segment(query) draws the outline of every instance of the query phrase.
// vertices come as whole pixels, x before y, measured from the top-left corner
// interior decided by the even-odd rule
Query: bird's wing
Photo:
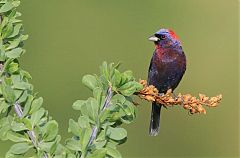
[[[149,66],[148,75],[148,85],[154,84],[153,83],[152,79],[155,77],[152,77],[156,75],[157,72],[158,74],[157,70],[153,68],[153,56],[152,58]]]

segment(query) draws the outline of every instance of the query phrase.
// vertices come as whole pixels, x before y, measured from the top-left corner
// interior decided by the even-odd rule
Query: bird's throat
[[[155,51],[158,57],[161,58],[164,52],[163,49],[160,45],[155,45]]]

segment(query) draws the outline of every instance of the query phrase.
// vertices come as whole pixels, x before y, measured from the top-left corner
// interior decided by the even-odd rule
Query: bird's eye
[[[166,39],[166,35],[160,35],[160,39],[162,40]]]
[[[157,37],[161,40],[162,40],[166,39],[166,35],[160,34],[155,34],[156,38]]]

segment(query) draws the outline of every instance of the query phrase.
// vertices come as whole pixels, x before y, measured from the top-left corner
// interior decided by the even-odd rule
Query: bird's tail
[[[159,105],[155,103],[152,103],[152,108],[151,117],[149,131],[149,135],[151,136],[155,136],[159,133],[160,125],[160,116],[161,106],[163,105]]]

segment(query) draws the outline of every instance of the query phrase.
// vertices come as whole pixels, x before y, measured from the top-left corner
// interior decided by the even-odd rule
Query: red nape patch
[[[171,35],[171,37],[177,40],[179,40],[178,36],[177,36],[173,30],[170,29],[168,30],[170,35]]]

